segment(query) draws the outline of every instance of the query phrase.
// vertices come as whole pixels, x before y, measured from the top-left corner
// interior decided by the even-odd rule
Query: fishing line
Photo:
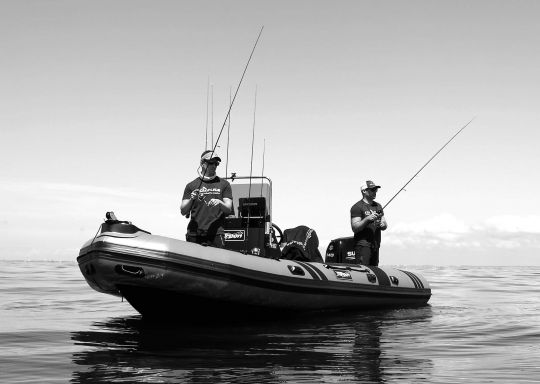
[[[430,163],[450,142],[468,126],[476,117],[474,117],[466,124],[456,133],[430,158],[409,180],[383,207],[383,209],[387,207],[398,194],[403,191],[408,184]]]

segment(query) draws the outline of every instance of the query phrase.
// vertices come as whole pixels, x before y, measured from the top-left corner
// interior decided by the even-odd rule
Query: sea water
[[[217,314],[205,324],[158,324],[145,322],[128,303],[119,298],[95,292],[86,284],[75,262],[0,261],[0,383],[420,383],[540,383],[540,267],[399,267],[420,273],[430,281],[433,295],[428,306],[420,308],[308,315],[297,319],[245,321],[224,325]]]

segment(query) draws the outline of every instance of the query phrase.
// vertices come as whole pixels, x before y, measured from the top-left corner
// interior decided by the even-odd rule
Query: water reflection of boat
[[[225,324],[177,326],[170,324],[148,322],[140,318],[115,318],[94,324],[91,331],[72,332],[71,337],[80,350],[72,354],[72,362],[78,367],[73,373],[71,383],[104,383],[122,379],[126,382],[183,382],[190,383],[235,382],[272,383],[295,382],[360,382],[381,383],[404,375],[413,382],[415,377],[429,381],[433,364],[419,345],[415,351],[415,338],[424,330],[431,317],[431,307],[413,309],[379,310],[342,314],[327,314],[316,317],[307,316],[285,322],[229,323]]]
[[[282,259],[279,246],[279,228],[272,222],[271,207],[271,182],[266,178],[250,178],[249,189],[244,179],[238,178],[230,181],[233,188],[234,206],[238,208],[236,216],[226,218],[226,249],[220,249],[151,234],[130,223],[109,218],[101,227],[97,236],[84,245],[78,258],[79,267],[89,285],[99,292],[125,297],[134,308],[146,317],[180,318],[236,315],[242,317],[248,314],[334,310],[416,306],[426,304],[432,294],[428,282],[419,275],[395,268],[310,262]]]

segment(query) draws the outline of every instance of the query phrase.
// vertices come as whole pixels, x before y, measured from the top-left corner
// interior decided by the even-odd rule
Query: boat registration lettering
[[[337,278],[340,279],[347,279],[351,280],[352,278],[350,272],[341,270],[334,270],[334,274],[335,273]]]
[[[225,230],[224,233],[224,237],[225,241],[244,241],[245,239],[245,230]]]

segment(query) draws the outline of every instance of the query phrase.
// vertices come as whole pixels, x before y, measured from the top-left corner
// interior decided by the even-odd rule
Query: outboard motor
[[[326,263],[352,264],[356,264],[355,253],[355,242],[354,237],[345,237],[331,240],[327,248],[326,253],[326,257],[325,259]]]

